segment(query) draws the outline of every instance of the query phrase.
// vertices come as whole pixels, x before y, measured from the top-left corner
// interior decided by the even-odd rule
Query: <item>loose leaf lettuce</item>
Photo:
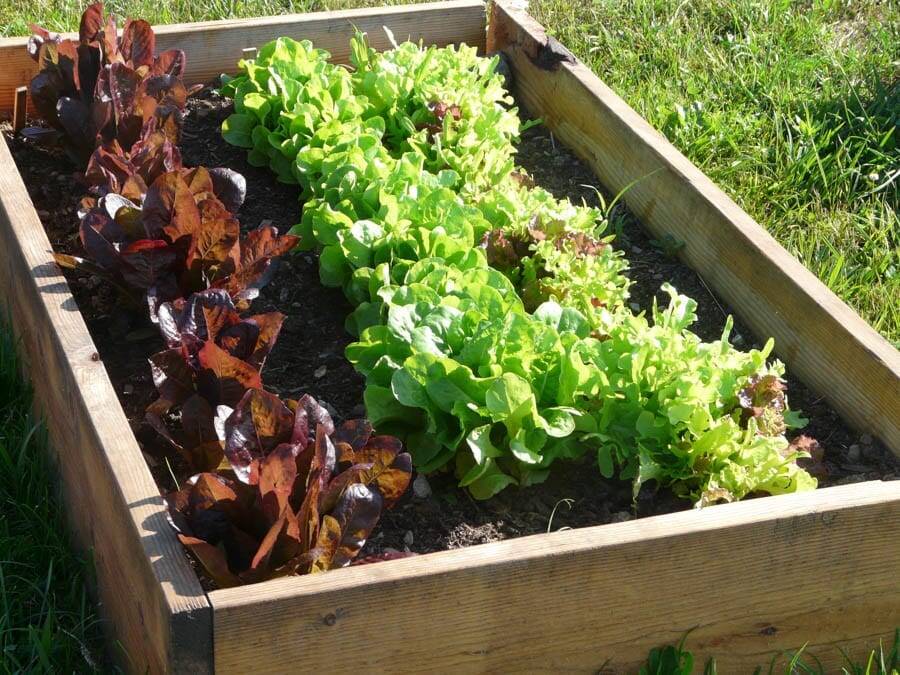
[[[223,423],[223,441],[234,478],[204,472],[193,477],[183,489],[167,497],[170,515],[182,542],[196,557],[212,580],[222,588],[290,574],[315,573],[346,566],[356,558],[385,508],[390,508],[407,489],[411,475],[411,459],[395,438],[372,435],[372,427],[365,420],[351,420],[336,428],[327,412],[311,396],[285,402],[259,389],[248,391]]]
[[[341,287],[356,308],[346,326],[359,337],[346,354],[366,379],[365,403],[373,421],[410,438],[419,470],[432,471],[449,464],[472,494],[484,499],[513,483],[526,485],[543,480],[555,460],[595,453],[601,473],[633,481],[635,491],[653,479],[702,504],[740,498],[752,492],[781,492],[814,487],[815,481],[797,465],[803,449],[790,450],[782,432],[797,421],[780,389],[781,365],[766,363],[770,349],[739,353],[726,339],[705,344],[690,331],[695,304],[668,287],[670,306],[653,312],[652,321],[629,310],[626,264],[612,247],[599,211],[553,198],[516,169],[513,160],[520,124],[492,60],[479,58],[468,47],[424,48],[408,43],[378,54],[358,35],[351,42],[352,71],[327,63],[328,54],[307,43],[282,38],[263,47],[255,60],[240,62],[241,74],[222,87],[235,101],[235,113],[223,126],[224,139],[249,150],[250,163],[269,166],[282,181],[299,183],[305,203],[297,232],[305,248],[318,247],[322,283]]]

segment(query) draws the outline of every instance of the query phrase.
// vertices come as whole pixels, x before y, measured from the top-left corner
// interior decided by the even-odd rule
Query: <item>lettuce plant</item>
[[[149,188],[162,174],[183,168],[179,147],[165,134],[157,130],[155,121],[151,121],[145,128],[141,138],[133,144],[130,151],[125,151],[119,143],[114,140],[97,147],[91,155],[82,179],[91,192],[101,197],[109,193],[118,194],[138,204],[142,201]],[[83,203],[83,211],[96,204],[96,197],[90,201]]]
[[[372,425],[363,420],[349,421],[336,429],[328,413],[310,397],[284,401],[264,390],[260,372],[279,334],[284,317],[278,312],[245,316],[249,305],[272,274],[276,258],[295,247],[300,239],[264,225],[243,236],[235,214],[245,199],[246,180],[226,168],[184,167],[178,147],[182,110],[191,91],[181,81],[185,55],[176,49],[156,56],[154,32],[145,21],[127,21],[118,40],[115,22],[98,2],[83,13],[78,41],[64,40],[37,26],[27,48],[42,67],[30,89],[39,111],[54,128],[75,160],[87,164],[82,179],[92,193],[81,200],[79,234],[88,259],[57,254],[58,264],[106,276],[128,296],[137,290],[145,297],[151,318],[158,325],[167,348],[148,359],[159,396],[146,410],[146,419],[182,456],[196,474],[169,499],[171,517],[181,539],[221,588],[281,575],[319,572],[347,565],[357,556],[384,509],[392,506],[407,489],[412,460],[395,437],[373,435]]]
[[[348,346],[347,356],[367,379],[365,398],[368,413],[377,424],[408,436],[414,446],[417,466],[428,472],[453,462],[461,484],[481,499],[512,483],[528,485],[545,479],[553,461],[595,453],[602,474],[633,480],[636,489],[652,478],[698,501],[737,499],[753,491],[781,492],[815,485],[794,461],[804,453],[788,449],[787,441],[747,416],[736,394],[761,378],[767,382],[780,376],[780,366],[766,366],[767,350],[744,353],[729,347],[726,334],[719,343],[704,343],[686,328],[694,321],[693,302],[669,289],[673,300],[667,310],[655,312],[652,326],[644,317],[623,318],[598,340],[587,315],[549,300],[528,314],[509,279],[477,257],[467,266],[430,258],[410,267],[403,285],[383,285],[376,292],[387,318],[362,330],[359,341]],[[759,417],[778,418],[781,429],[801,423],[780,401],[759,410]]]
[[[81,243],[88,257],[91,271],[104,273],[120,285],[146,295],[153,313],[159,303],[212,287],[226,289],[239,307],[246,308],[274,272],[274,260],[294,247],[299,239],[292,235],[278,235],[276,227],[263,226],[241,237],[239,223],[217,194],[222,194],[234,207],[235,195],[243,195],[243,178],[233,172],[212,170],[201,167],[160,172],[166,166],[164,162],[150,162],[151,169],[119,174],[112,170],[97,173],[110,176],[103,197],[83,202],[87,208],[82,217],[80,227]],[[140,205],[113,191],[114,187],[134,188],[155,175]],[[83,259],[64,255],[55,257],[64,266],[79,268],[86,264]],[[164,153],[164,142],[155,147]],[[116,168],[129,168],[119,163]]]
[[[529,243],[519,253],[515,269],[505,270],[532,299],[531,307],[588,283],[579,300],[615,311],[628,296],[620,255],[609,246],[602,257],[581,255],[554,242],[581,233],[591,241],[597,236],[599,212],[554,199],[548,192],[528,186],[520,173],[513,171],[514,141],[519,135],[518,119],[491,60],[478,59],[469,48],[421,49],[407,43],[381,55],[368,47],[362,35],[351,40],[355,72],[327,64],[327,54],[308,43],[282,38],[261,48],[258,59],[240,62],[245,74],[229,80],[223,89],[235,97],[235,113],[222,125],[225,140],[249,148],[251,162],[270,165],[281,179],[300,182],[306,202],[301,223],[292,231],[301,236],[305,248],[321,246],[320,271],[323,284],[343,287],[351,301],[359,304],[376,266],[388,261],[394,282],[417,260],[477,246],[491,229]],[[347,327],[354,332],[361,328],[352,320]],[[445,103],[451,95],[464,103]],[[538,251],[537,241],[551,240]]]
[[[182,490],[167,497],[171,516],[183,544],[191,551],[220,588],[291,574],[316,573],[348,565],[357,556],[384,509],[392,507],[406,490],[411,476],[411,460],[395,438],[372,435],[372,426],[363,420],[351,420],[336,428],[327,412],[310,396],[287,402],[256,388],[247,392],[221,424],[225,455],[231,467],[230,476],[203,472],[191,478]]]
[[[39,72],[30,82],[30,93],[36,109],[44,119],[59,132],[65,148],[76,161],[84,162],[93,151],[98,139],[108,142],[114,139],[127,150],[140,138],[144,125],[152,118],[173,141],[177,142],[181,124],[181,113],[192,90],[186,87],[181,78],[185,63],[184,52],[171,50],[155,55],[155,35],[146,20],[126,21],[119,38],[114,17],[104,17],[102,2],[89,5],[82,15],[78,40],[64,39],[38,26],[32,25],[33,34],[28,43],[28,51],[41,68]],[[40,130],[28,130],[33,135],[47,135]]]

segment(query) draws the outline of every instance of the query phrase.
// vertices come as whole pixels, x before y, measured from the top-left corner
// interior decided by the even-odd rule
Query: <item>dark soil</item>
[[[690,504],[646,485],[633,505],[630,484],[601,479],[590,457],[579,463],[560,464],[543,485],[523,489],[509,488],[488,502],[476,502],[447,474],[416,478],[416,487],[385,517],[367,546],[366,554],[393,549],[425,553],[559,529],[600,524],[689,508]],[[325,404],[336,419],[363,416],[363,381],[342,355],[351,338],[342,326],[351,309],[339,289],[328,289],[319,284],[316,254],[302,253],[284,258],[275,277],[254,304],[253,312],[277,310],[287,315],[278,343],[267,361],[264,378],[268,390],[293,398],[307,392]],[[163,346],[141,311],[122,312],[113,289],[99,279],[66,273],[66,277],[161,491],[170,490],[187,471],[143,421],[143,409],[156,397],[145,358]],[[185,124],[182,151],[186,165],[227,166],[246,175],[248,197],[239,215],[244,228],[254,228],[266,220],[286,232],[300,217],[296,186],[278,184],[268,170],[247,165],[244,152],[223,142],[218,128],[230,112],[230,103],[207,90],[190,102]],[[632,301],[636,307],[648,308],[661,285],[666,280],[699,302],[697,333],[708,340],[720,336],[728,310],[709,290],[698,275],[655,247],[642,229],[622,205],[613,214],[622,231],[617,244],[629,260],[633,282]],[[900,476],[900,462],[878,442],[845,426],[833,410],[798,382],[788,377],[791,402],[812,420],[805,431],[824,445],[829,476],[824,485]],[[5,129],[13,154],[55,250],[79,254],[76,209],[84,190],[74,179],[75,169],[59,152],[12,139]],[[558,196],[597,204],[596,180],[589,170],[540,128],[527,132],[519,148],[519,163],[544,187]],[[736,320],[734,339],[740,347],[757,346],[753,334]]]

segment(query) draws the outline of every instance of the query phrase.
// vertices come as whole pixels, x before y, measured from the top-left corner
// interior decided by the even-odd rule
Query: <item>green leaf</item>
[[[502,377],[495,381],[486,394],[486,405],[494,420],[504,422],[511,436],[515,436],[525,418],[536,416],[537,410],[534,395],[528,382],[519,376],[511,373],[504,373]]]
[[[320,252],[319,264],[320,279],[324,286],[341,287],[350,276],[350,268],[347,263],[341,250],[338,246],[327,246]]]
[[[613,478],[615,470],[613,458],[613,447],[609,445],[603,445],[597,449],[597,459],[598,465],[601,475],[608,479]]]
[[[238,114],[231,114],[223,123],[222,128],[223,138],[229,143],[238,147],[249,148],[253,148],[252,131],[257,126],[257,122],[252,115]]]
[[[555,407],[557,408],[547,408],[540,411],[541,416],[545,422],[543,428],[549,436],[556,438],[562,438],[568,436],[574,432],[576,427],[575,417],[582,415],[577,409],[571,408]]]
[[[516,483],[515,479],[501,471],[491,458],[483,471],[481,471],[477,478],[467,483],[467,487],[474,498],[480,500],[485,500],[490,498],[508,486]]]
[[[245,110],[251,112],[257,117],[259,124],[265,124],[267,116],[271,108],[268,98],[258,93],[249,93],[243,99],[243,105]]]
[[[467,444],[472,453],[476,465],[483,466],[488,458],[494,458],[502,456],[502,452],[494,446],[490,439],[490,434],[492,426],[488,424],[472,429],[469,433],[466,439]]]
[[[533,430],[529,432],[524,429],[520,429],[510,440],[510,449],[513,455],[520,461],[529,465],[536,465],[541,463],[543,458],[540,452],[547,438],[546,433],[540,430]]]

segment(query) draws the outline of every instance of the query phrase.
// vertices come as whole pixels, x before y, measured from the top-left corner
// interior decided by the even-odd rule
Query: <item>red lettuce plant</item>
[[[244,194],[244,181],[240,175],[227,169],[183,168],[156,174],[152,167],[162,167],[165,161],[157,159],[148,161],[146,172],[111,174],[108,186],[130,186],[138,190],[145,177],[155,177],[140,205],[123,195],[111,190],[98,199],[89,198],[82,203],[85,208],[80,225],[80,240],[89,260],[67,255],[55,257],[62,266],[104,274],[119,286],[146,294],[154,318],[158,304],[211,287],[222,288],[229,292],[239,308],[245,309],[272,276],[276,258],[295,247],[299,239],[292,235],[279,235],[275,227],[263,226],[241,237],[239,223],[222,199],[228,200],[230,206],[239,206]]]
[[[358,555],[385,508],[390,508],[405,492],[411,476],[411,459],[394,437],[372,436],[372,427],[364,420],[348,421],[336,429],[326,410],[309,396],[286,402],[262,390],[249,390],[223,423],[225,451],[234,477],[203,472],[193,477],[183,489],[168,496],[169,512],[182,542],[195,555],[213,581],[222,588],[290,574],[315,573],[346,566]]]
[[[182,111],[192,90],[187,88],[181,78],[186,63],[182,50],[170,50],[155,56],[155,36],[149,22],[127,20],[118,39],[115,17],[104,17],[102,2],[89,5],[82,15],[78,40],[64,39],[36,25],[31,26],[33,34],[28,43],[29,54],[40,64],[40,71],[30,82],[30,93],[35,106],[45,121],[57,130],[68,153],[79,163],[87,160],[99,140],[108,142],[114,139],[127,150],[140,138],[143,127],[150,119],[156,119],[159,127],[176,143],[179,137]],[[45,136],[45,130],[32,129],[25,132],[34,136]]]
[[[150,357],[151,372],[160,397],[147,409],[146,420],[178,450],[193,469],[199,471],[215,469],[222,461],[224,445],[216,430],[216,412],[219,406],[235,406],[249,388],[262,388],[260,372],[281,328],[284,316],[276,312],[241,318],[228,292],[221,289],[212,289],[159,306],[159,328],[169,348]],[[173,433],[162,419],[174,407],[180,407],[180,425]]]
[[[90,158],[82,180],[94,195],[101,196],[110,193],[118,194],[138,203],[142,201],[148,189],[158,177],[167,172],[181,170],[183,166],[180,151],[164,132],[158,130],[155,118],[145,126],[143,135],[127,153],[115,139],[101,145],[95,149]],[[89,198],[94,204],[97,198]]]
[[[787,427],[784,415],[787,408],[786,397],[787,384],[780,378],[772,374],[763,376],[756,375],[751,377],[744,388],[738,393],[738,401],[742,414],[742,420],[746,423],[751,417],[757,421],[758,434],[775,436],[784,433]]]

